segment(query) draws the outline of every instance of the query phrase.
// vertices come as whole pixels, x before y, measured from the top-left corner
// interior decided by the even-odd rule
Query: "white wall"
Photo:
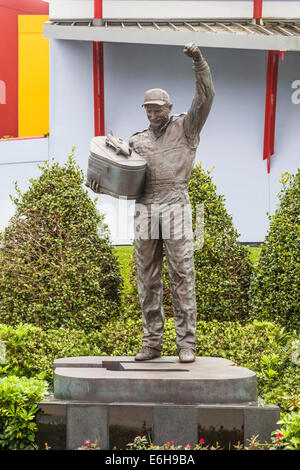
[[[215,165],[213,173],[218,192],[226,196],[226,204],[241,235],[240,241],[263,241],[268,225],[266,212],[275,209],[279,187],[278,179],[283,171],[295,172],[299,164],[298,142],[299,138],[299,106],[291,103],[291,82],[300,78],[300,53],[287,53],[284,62],[280,64],[279,77],[275,146],[276,156],[272,157],[271,174],[267,174],[266,162],[262,160],[265,102],[266,53],[261,51],[249,51],[206,48],[202,50],[211,68],[216,91],[215,101],[210,115],[202,132],[200,145],[197,154],[197,161],[201,160],[206,170]],[[119,44],[106,43],[104,48],[105,72],[105,102],[106,132],[112,129],[116,135],[128,139],[131,134],[146,127],[148,122],[141,105],[145,89],[155,87],[167,88],[173,101],[175,113],[186,111],[193,97],[194,83],[190,60],[183,53],[181,47]],[[62,161],[66,158],[72,146],[76,146],[76,157],[81,167],[86,171],[90,139],[93,134],[93,96],[92,43],[52,40],[51,45],[51,66],[50,155]],[[129,237],[124,223],[132,222],[132,203],[119,202],[115,199],[100,195],[100,207],[106,213],[114,243],[126,243],[133,233],[129,226]],[[118,226],[124,230],[118,235]]]
[[[79,42],[56,40],[50,40],[50,155],[63,162],[70,153],[73,146],[76,146],[76,152],[78,159],[80,165],[84,163],[88,154],[88,150],[87,146],[94,131],[93,102],[94,104],[93,91],[93,65],[92,44],[88,42]]]
[[[197,154],[197,161],[202,161],[205,168],[209,169],[214,165],[214,180],[220,193],[225,195],[227,206],[241,235],[240,241],[263,241],[268,225],[266,212],[275,209],[277,199],[276,195],[281,187],[278,181],[282,172],[288,170],[293,173],[299,165],[298,139],[300,122],[299,117],[300,106],[291,103],[291,82],[300,77],[300,53],[287,53],[284,62],[280,64],[278,91],[275,149],[276,154],[272,159],[270,176],[267,173],[266,162],[262,160],[264,127],[265,99],[265,82],[267,53],[260,51],[201,49],[211,68],[216,91],[216,95],[212,111],[202,132],[200,145]],[[167,89],[174,104],[174,113],[187,110],[193,95],[193,75],[190,62],[182,52],[181,47],[115,44],[105,44],[105,57],[106,126],[127,139],[133,131],[147,127],[147,121],[141,105],[144,92],[147,88],[160,87]]]
[[[0,141],[0,231],[6,227],[15,210],[14,206],[9,196],[15,194],[14,183],[17,182],[22,191],[26,190],[29,184],[29,179],[39,176],[40,172],[37,165],[48,159],[48,139],[39,139],[11,141]]]
[[[54,158],[62,163],[66,161],[67,157],[71,153],[72,147],[76,147],[75,152],[76,159],[80,167],[86,172],[88,163],[90,141],[94,134],[94,106],[93,83],[93,50],[92,43],[75,41],[50,40],[50,47],[50,158]],[[106,214],[106,220],[111,230],[111,235],[114,242],[124,244],[131,242],[124,227],[128,219],[123,219],[124,209],[124,202],[109,197],[100,195],[98,205],[101,211]],[[89,189],[90,196],[95,199],[95,194]],[[125,202],[125,212],[128,206]],[[109,108],[109,102],[106,107]]]
[[[182,18],[251,18],[253,13],[253,0],[195,0],[193,1],[183,0],[103,0],[103,18],[165,18],[169,19]],[[90,19],[94,17],[94,0],[50,0],[50,7],[49,11],[51,19]],[[263,17],[295,18],[299,18],[300,12],[300,6],[298,0],[264,0],[263,5]]]
[[[277,194],[281,187],[279,181],[281,173],[287,171],[295,173],[299,165],[300,106],[292,103],[292,82],[300,79],[300,53],[286,53],[284,62],[280,63],[276,123],[275,156],[271,157],[271,174],[267,175],[266,162],[262,160],[265,100],[265,77],[267,54],[260,51],[223,50],[206,48],[201,50],[211,66],[216,92],[215,101],[210,115],[201,135],[201,140],[197,155],[197,161],[201,160],[206,170],[215,165],[213,176],[219,192],[226,197],[226,204],[241,235],[240,241],[263,241],[268,225],[266,211],[274,212],[278,201]],[[142,105],[144,90],[154,87],[167,88],[174,103],[174,113],[186,111],[193,97],[194,84],[190,61],[182,52],[182,47],[118,44],[105,44],[105,98],[106,132],[111,129],[118,135],[126,139],[136,131],[148,126]],[[87,168],[90,140],[94,133],[92,44],[88,42],[62,41],[52,40],[50,50],[50,126],[49,155],[64,163],[74,145],[76,159],[85,172]],[[14,181],[18,181],[22,190],[27,189],[29,178],[38,176],[37,162],[46,160],[48,156],[48,139],[27,140],[0,142],[0,231],[6,226],[14,211],[9,195],[14,193]],[[128,243],[133,235],[132,224],[133,202],[119,201],[108,196],[100,195],[98,205],[106,215],[114,243]]]

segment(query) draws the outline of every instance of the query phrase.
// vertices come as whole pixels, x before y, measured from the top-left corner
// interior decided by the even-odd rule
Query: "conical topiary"
[[[203,245],[194,252],[196,279],[197,308],[199,319],[214,319],[222,321],[231,320],[242,320],[247,319],[249,310],[249,288],[253,268],[247,248],[238,243],[239,234],[234,226],[232,218],[226,210],[224,196],[217,194],[217,189],[212,179],[211,171],[205,171],[200,163],[193,168],[189,184],[189,193],[192,206],[194,228],[196,232],[196,217],[199,211],[199,206],[203,205],[204,224]]]
[[[0,278],[0,322],[12,324],[26,322],[45,327],[59,327],[80,328],[86,330],[101,329],[104,322],[119,313],[122,285],[122,280],[118,262],[110,242],[107,228],[95,205],[82,185],[84,178],[83,172],[77,166],[72,153],[64,167],[55,162],[47,162],[40,168],[43,174],[37,179],[30,180],[31,185],[23,195],[16,185],[17,195],[13,200],[17,211],[2,235]]]
[[[282,179],[283,186],[279,196],[280,205],[273,216],[269,216],[270,222],[268,233],[263,244],[259,260],[251,286],[251,317],[259,319],[273,321],[289,329],[299,330],[300,323],[300,211],[300,168],[295,175],[283,174]]]
[[[198,232],[196,221],[202,208],[204,224],[203,237],[195,245],[194,257],[196,276],[197,318],[203,320],[242,320],[248,318],[249,302],[249,289],[252,271],[252,265],[247,248],[237,242],[239,235],[234,227],[232,219],[225,207],[224,197],[217,194],[215,185],[212,180],[211,171],[205,171],[200,163],[193,168],[189,184],[189,192],[192,209],[194,228],[194,233]],[[166,262],[164,262],[164,294],[163,303],[166,316],[170,316],[172,312],[172,304]],[[134,287],[131,298],[137,302],[136,266],[133,258],[132,267],[132,283]]]

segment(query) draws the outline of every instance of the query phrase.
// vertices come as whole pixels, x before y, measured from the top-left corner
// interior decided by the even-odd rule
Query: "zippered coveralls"
[[[188,192],[188,183],[200,139],[199,135],[212,106],[214,91],[210,70],[204,58],[200,54],[200,59],[193,62],[196,86],[194,98],[188,113],[172,116],[156,136],[150,126],[146,129],[131,136],[129,145],[147,161],[145,188],[141,197],[136,200],[134,222],[135,220],[135,253],[137,268],[139,297],[142,313],[143,331],[143,345],[161,351],[162,347],[164,323],[164,314],[162,304],[163,284],[162,277],[163,255],[163,242],[165,247],[172,298],[177,349],[190,348],[195,352],[196,344],[196,305],[192,223],[190,202]]]

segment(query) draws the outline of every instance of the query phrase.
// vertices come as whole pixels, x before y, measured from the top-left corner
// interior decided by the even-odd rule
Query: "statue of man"
[[[196,339],[196,305],[192,223],[188,187],[189,180],[199,142],[199,135],[210,111],[214,96],[214,90],[210,70],[198,47],[192,43],[185,45],[184,51],[187,56],[192,58],[195,77],[195,94],[188,113],[169,117],[172,107],[168,93],[160,89],[151,89],[146,92],[143,105],[150,123],[148,128],[135,134],[130,138],[129,145],[147,161],[145,189],[141,197],[136,201],[135,216],[135,250],[138,278],[138,289],[141,308],[144,335],[141,351],[135,356],[135,360],[140,361],[149,360],[161,356],[164,325],[164,315],[162,305],[163,284],[162,279],[163,253],[163,243],[165,248],[172,298],[176,339],[180,362],[191,362],[195,361]]]
[[[147,166],[144,193],[136,200],[135,215],[135,250],[138,278],[138,288],[144,330],[142,349],[134,358],[138,361],[149,360],[161,356],[164,325],[164,314],[162,304],[163,283],[162,278],[163,254],[163,244],[165,249],[171,288],[176,340],[180,362],[191,362],[195,361],[196,339],[196,305],[192,223],[190,203],[188,192],[188,183],[200,138],[200,133],[210,111],[214,96],[214,89],[209,67],[197,46],[191,42],[184,47],[185,54],[193,59],[193,67],[195,75],[195,94],[189,112],[169,117],[172,107],[168,93],[160,89],[151,89],[146,92],[143,105],[150,123],[148,128],[131,136],[129,143],[130,147],[147,161]],[[100,190],[98,183],[92,181],[88,184],[96,193]]]

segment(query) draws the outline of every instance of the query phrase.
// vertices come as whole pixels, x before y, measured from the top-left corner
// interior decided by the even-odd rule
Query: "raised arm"
[[[185,46],[184,51],[185,54],[193,59],[193,66],[195,77],[195,94],[190,108],[186,116],[185,115],[184,126],[185,134],[191,145],[197,145],[200,132],[207,118],[211,108],[215,93],[209,66],[203,57],[198,47],[193,43],[190,43]]]

